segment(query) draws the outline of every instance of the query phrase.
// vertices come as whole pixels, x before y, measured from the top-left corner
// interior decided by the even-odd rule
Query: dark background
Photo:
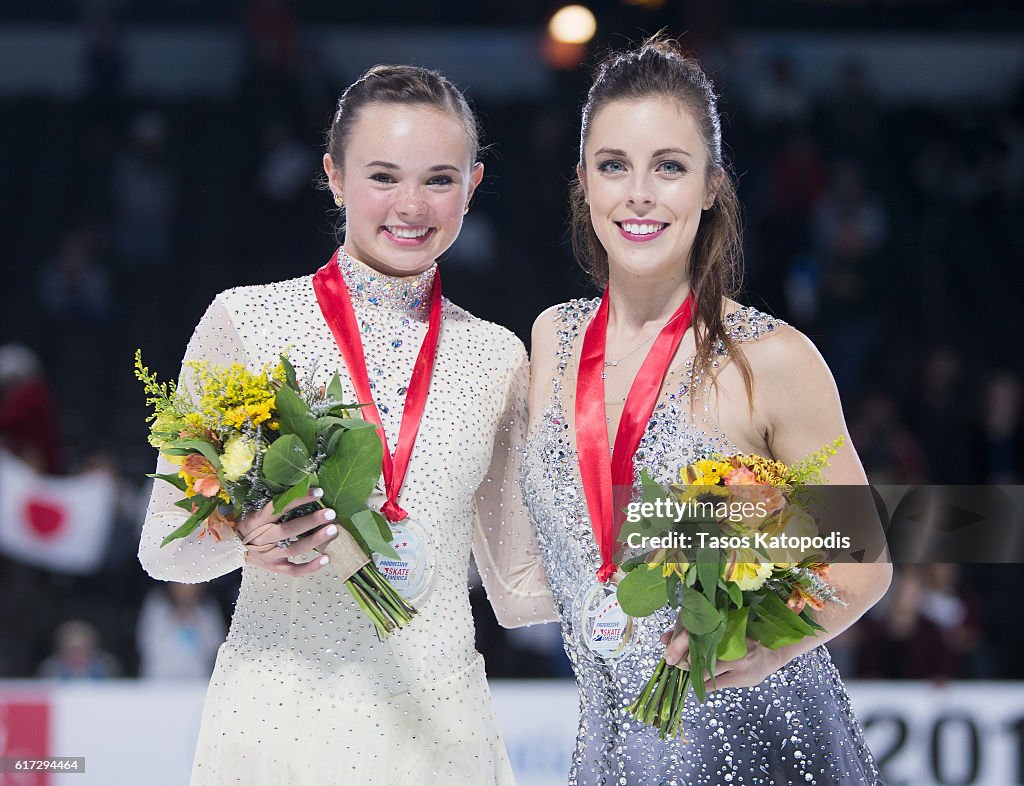
[[[354,32],[394,43],[394,35],[437,34],[436,58],[417,47],[406,61],[442,68],[483,37],[512,35],[535,46],[536,83],[519,90],[474,89],[473,80],[454,78],[468,91],[484,126],[486,177],[462,236],[446,261],[445,294],[478,315],[509,326],[527,341],[533,317],[550,304],[591,293],[567,243],[567,192],[578,152],[578,112],[599,54],[664,28],[701,57],[720,90],[726,142],[745,209],[746,282],[740,300],[780,316],[812,336],[836,375],[857,449],[874,483],[1021,483],[1024,477],[1020,321],[1024,163],[1024,73],[1013,56],[980,61],[986,50],[1024,44],[1024,15],[1016,2],[606,2],[589,4],[598,19],[597,36],[578,52],[545,43],[545,24],[557,5],[543,2],[408,2],[371,3],[165,0],[94,2],[8,0],[0,11],[0,43],[48,42],[56,33],[74,39],[74,83],[62,89],[33,70],[0,79],[0,258],[5,276],[0,342],[25,344],[42,362],[41,395],[16,400],[12,384],[0,388],[0,437],[21,456],[56,474],[104,463],[123,477],[123,510],[101,574],[73,579],[0,559],[0,676],[30,676],[52,648],[53,630],[68,618],[87,619],[128,675],[138,670],[133,628],[141,599],[153,586],[134,558],[153,451],[145,444],[143,396],[130,371],[135,348],[162,377],[173,376],[192,328],[218,290],[311,273],[333,252],[336,212],[317,182],[323,137],[339,91],[374,61],[348,66],[324,45],[326,32]],[[847,677],[1023,678],[1017,607],[997,600],[1014,592],[1024,572],[1017,566],[936,567],[903,570],[886,601],[833,648]],[[236,40],[242,56],[225,89],[146,92],[137,45],[139,32],[183,37],[203,31]],[[477,590],[481,646],[493,676],[564,674],[556,643],[499,632]],[[213,582],[212,592],[228,614],[236,576]],[[890,66],[893,43],[915,53]],[[156,68],[169,72],[188,66],[170,56]],[[470,65],[482,74],[498,66],[479,56]],[[46,72],[48,56],[23,60]]]

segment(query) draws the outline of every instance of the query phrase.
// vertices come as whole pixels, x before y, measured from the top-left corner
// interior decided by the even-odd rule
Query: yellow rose
[[[234,435],[227,439],[221,459],[221,466],[225,480],[231,482],[236,481],[246,474],[252,466],[255,456],[255,450],[250,440],[238,435]]]
[[[736,584],[742,591],[757,590],[762,586],[773,571],[773,564],[769,562],[762,562],[759,554],[750,548],[733,549],[728,563],[725,568],[723,578]]]

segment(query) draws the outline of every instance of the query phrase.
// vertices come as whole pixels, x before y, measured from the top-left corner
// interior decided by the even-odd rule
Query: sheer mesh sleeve
[[[159,580],[193,583],[207,581],[235,570],[244,564],[244,549],[237,537],[229,536],[218,543],[211,537],[199,538],[199,530],[187,537],[174,540],[164,547],[160,546],[162,539],[183,523],[189,514],[174,505],[182,493],[166,482],[157,480],[149,504],[139,547],[140,562],[149,575]],[[229,365],[233,363],[245,363],[245,353],[222,297],[218,296],[204,314],[188,344],[178,382],[187,388],[194,374],[183,364],[191,360],[206,360],[215,365]],[[178,470],[161,457],[157,463],[156,473],[167,474]]]
[[[527,418],[526,399],[529,377],[529,362],[524,348],[517,342],[517,356],[502,418],[499,423],[489,472],[477,491],[476,520],[473,543],[474,556],[492,607],[500,624],[508,628],[558,620],[535,534],[522,498],[519,477],[525,442]]]

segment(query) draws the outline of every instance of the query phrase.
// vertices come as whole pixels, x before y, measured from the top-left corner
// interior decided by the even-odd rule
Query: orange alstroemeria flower
[[[211,535],[214,541],[219,543],[223,540],[227,532],[234,528],[236,522],[230,518],[221,513],[219,506],[208,518],[203,529],[198,536],[201,540],[207,532]]]
[[[806,602],[802,594],[795,588],[787,600],[787,606],[796,614],[801,614]]]
[[[787,601],[787,605],[796,613],[800,613],[805,604],[815,611],[822,611],[825,607],[824,602],[799,585],[795,585],[790,597]],[[799,608],[795,607],[797,603]]]
[[[216,470],[210,461],[200,454],[196,453],[187,456],[180,471],[194,478],[193,488],[196,493],[208,498],[217,496],[221,492],[221,487]]]

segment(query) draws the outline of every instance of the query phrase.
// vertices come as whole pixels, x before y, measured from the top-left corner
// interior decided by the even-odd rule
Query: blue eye
[[[611,159],[600,163],[598,166],[598,170],[602,172],[615,173],[625,171],[625,167],[624,163],[618,160]]]
[[[670,160],[662,162],[659,166],[659,169],[670,174],[684,174],[688,169],[679,162]]]

